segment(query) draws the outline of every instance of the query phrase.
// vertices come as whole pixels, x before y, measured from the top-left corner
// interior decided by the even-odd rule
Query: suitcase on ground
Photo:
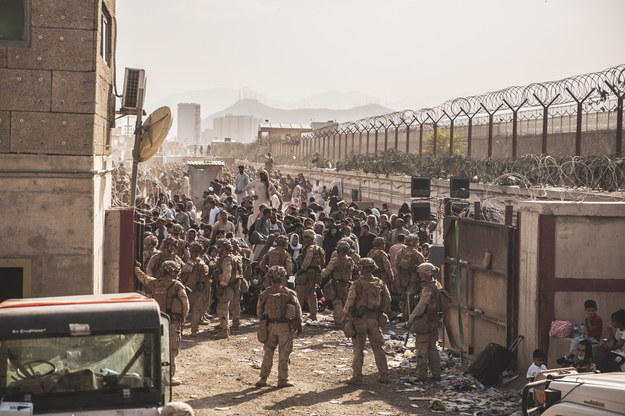
[[[501,375],[512,361],[514,354],[513,354],[523,337],[519,336],[514,341],[510,348],[507,348],[495,343],[489,343],[469,367],[468,372],[476,378],[476,380],[486,386],[492,386],[499,383]]]

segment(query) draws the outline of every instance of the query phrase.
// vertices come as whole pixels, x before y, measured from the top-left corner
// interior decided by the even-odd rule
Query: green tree
[[[434,131],[430,132],[423,140],[423,154],[436,154],[436,156],[448,156],[450,147],[450,133],[449,129],[441,129],[437,129],[436,152],[434,152]],[[466,154],[466,148],[467,142],[466,138],[456,134],[454,134],[453,143],[453,155],[462,155]]]

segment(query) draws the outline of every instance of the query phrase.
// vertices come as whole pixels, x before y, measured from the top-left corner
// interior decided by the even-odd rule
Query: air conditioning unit
[[[137,110],[142,110],[146,84],[145,69],[125,68],[125,73],[121,112],[132,112],[136,113]]]

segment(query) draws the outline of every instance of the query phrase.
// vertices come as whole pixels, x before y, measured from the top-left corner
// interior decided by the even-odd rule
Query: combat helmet
[[[152,235],[149,235],[144,238],[143,242],[146,247],[155,247],[158,243],[158,239],[156,236]]]
[[[441,270],[440,269],[432,264],[427,262],[420,264],[417,268],[417,272],[422,273],[424,273],[431,276],[435,273],[436,273]]]
[[[189,245],[189,251],[192,252],[199,253],[203,251],[203,245],[199,242],[195,241],[197,242],[194,242]]]
[[[271,266],[268,270],[266,276],[270,281],[274,282],[285,281],[286,279],[286,271],[284,267],[280,266]]]
[[[164,262],[163,261],[162,268],[164,274],[177,274],[179,273],[181,268],[180,264],[175,261],[169,260]]]
[[[351,248],[350,244],[346,241],[341,240],[338,244],[337,243],[336,250],[337,252],[342,254],[345,253],[350,253],[348,252],[352,249]]]
[[[305,229],[307,230],[304,230],[303,235],[304,238],[309,238],[314,239],[316,235],[314,231],[309,229]]]
[[[217,241],[217,247],[220,249],[225,248],[229,250],[230,251],[232,251],[232,246],[231,242],[227,239],[224,238]]]
[[[364,257],[360,259],[359,264],[361,270],[368,270],[373,271],[377,269],[375,262],[372,258],[366,257]]]
[[[182,234],[184,230],[182,226],[183,225],[177,224],[173,224],[172,229],[172,233],[177,235]]]
[[[286,236],[284,235],[279,235],[274,239],[276,246],[286,246],[288,242],[288,240]]]
[[[386,239],[383,237],[375,237],[373,241],[373,247],[380,248],[384,248],[386,244]]]
[[[167,245],[172,244],[177,247],[178,243],[178,241],[174,238],[170,236],[163,240],[162,245],[163,247],[167,247]]]
[[[405,241],[406,245],[412,247],[416,246],[419,242],[419,236],[416,234],[408,234],[410,235],[406,236]]]

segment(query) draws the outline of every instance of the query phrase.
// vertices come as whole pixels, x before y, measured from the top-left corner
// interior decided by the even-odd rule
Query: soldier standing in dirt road
[[[295,332],[302,334],[302,324],[301,309],[295,292],[285,287],[287,275],[285,269],[280,266],[271,266],[266,275],[273,284],[260,294],[257,305],[257,315],[261,321],[259,328],[259,338],[264,344],[264,354],[261,366],[260,378],[255,387],[262,387],[267,385],[267,379],[271,371],[275,349],[279,347],[278,380],[277,387],[281,388],[294,386],[289,382],[288,373],[289,357],[293,349],[293,337]]]
[[[352,376],[347,382],[352,385],[362,383],[362,371],[365,343],[368,336],[372,348],[378,372],[378,381],[382,383],[389,383],[388,366],[385,352],[382,348],[384,340],[381,330],[388,320],[386,313],[390,312],[391,295],[383,281],[373,276],[373,272],[376,268],[375,262],[370,258],[366,257],[360,260],[360,277],[350,287],[343,314],[349,321],[346,325],[353,325],[352,341],[353,345]]]

